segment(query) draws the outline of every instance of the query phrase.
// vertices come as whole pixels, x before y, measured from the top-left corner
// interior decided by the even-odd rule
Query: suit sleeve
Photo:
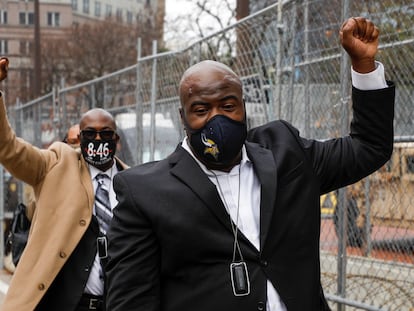
[[[393,144],[393,126],[395,87],[391,83],[387,88],[375,90],[364,91],[353,88],[352,92],[353,104],[353,119],[351,123],[349,135],[343,137],[320,141],[301,137],[298,130],[285,121],[273,122],[249,131],[248,140],[260,144],[267,149],[271,149],[276,158],[278,165],[279,178],[283,178],[283,173],[292,169],[300,162],[305,162],[306,166],[312,170],[313,180],[318,183],[320,194],[328,192],[353,183],[370,174],[385,164],[392,154]]]
[[[367,176],[377,170],[388,161],[392,153],[393,147],[393,128],[394,110],[395,88],[391,83],[388,88],[367,91],[363,91],[353,88],[352,94],[353,104],[353,117],[350,127],[350,134],[342,138],[328,140],[324,142],[309,140],[303,140],[305,148],[310,156],[315,171],[321,183],[321,193],[325,193],[350,184],[355,182]]]
[[[152,311],[159,310],[159,285],[159,265],[159,247],[155,236],[152,231],[150,223],[144,214],[140,211],[138,206],[133,197],[134,189],[134,182],[124,179],[122,172],[114,177],[114,189],[117,194],[118,204],[114,211],[111,227],[108,233],[108,252],[109,258],[106,268],[107,286],[106,309],[112,311],[123,310]]]

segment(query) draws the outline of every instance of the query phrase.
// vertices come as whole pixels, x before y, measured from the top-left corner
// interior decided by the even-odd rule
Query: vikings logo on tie
[[[206,138],[205,134],[203,133],[202,132],[201,137],[202,143],[205,145],[204,154],[209,154],[213,156],[216,161],[218,160],[219,150],[217,145],[213,140]]]

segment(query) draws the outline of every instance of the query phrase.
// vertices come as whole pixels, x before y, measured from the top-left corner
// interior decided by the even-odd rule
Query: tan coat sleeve
[[[42,179],[47,169],[47,165],[50,161],[49,157],[53,156],[53,152],[45,152],[27,142],[22,139],[17,137],[14,131],[11,127],[7,115],[6,108],[4,102],[3,94],[0,92],[0,163],[15,177],[31,185],[34,185]]]

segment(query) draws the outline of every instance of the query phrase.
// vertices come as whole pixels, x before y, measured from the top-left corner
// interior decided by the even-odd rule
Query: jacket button
[[[45,289],[45,285],[42,283],[41,282],[38,286],[39,291],[40,290],[44,290]]]
[[[268,266],[268,262],[267,261],[262,259],[261,261],[260,259],[260,263],[262,267],[267,267]]]
[[[66,253],[62,251],[59,253],[60,258],[65,258],[66,257]]]
[[[262,302],[258,302],[257,310],[260,311],[266,310],[265,309],[265,304]]]
[[[81,226],[85,226],[86,225],[86,221],[82,219],[79,221],[79,223]]]

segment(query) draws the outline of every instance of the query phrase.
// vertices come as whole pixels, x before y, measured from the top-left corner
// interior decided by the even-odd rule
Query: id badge
[[[97,238],[97,247],[99,258],[102,259],[107,258],[108,255],[107,250],[107,240],[106,236],[102,236]]]
[[[250,284],[248,272],[246,263],[244,262],[238,262],[236,263],[234,262],[230,264],[230,270],[232,285],[234,296],[245,296],[250,294]]]

